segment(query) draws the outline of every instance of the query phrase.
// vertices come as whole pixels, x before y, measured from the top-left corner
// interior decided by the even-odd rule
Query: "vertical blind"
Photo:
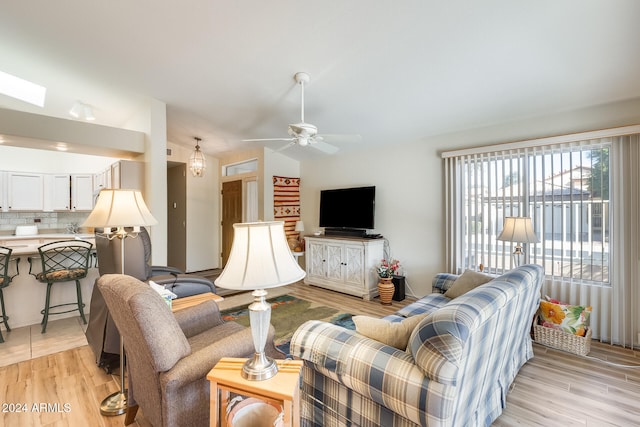
[[[539,264],[545,268],[546,280],[543,290],[570,304],[595,305],[592,321],[595,337],[625,345],[639,342],[636,331],[640,330],[638,268],[640,260],[638,245],[640,213],[640,187],[638,135],[623,135],[547,144],[536,142],[528,144],[510,144],[444,154],[447,240],[446,245],[446,260],[449,271],[456,272],[471,269],[500,273],[513,267],[511,256],[515,243],[498,241],[504,218],[508,216],[528,216],[541,243],[528,245],[524,248],[528,262]]]
[[[459,209],[451,217],[455,222],[460,249],[450,259],[452,270],[457,271],[480,266],[491,271],[500,272],[513,267],[511,256],[513,243],[497,241],[505,217],[518,216],[531,217],[540,243],[526,247],[529,261],[543,265],[547,275],[592,281],[609,284],[609,154],[611,139],[607,138],[553,146],[532,147],[449,158],[446,166],[452,174],[450,182],[458,181],[449,198]]]

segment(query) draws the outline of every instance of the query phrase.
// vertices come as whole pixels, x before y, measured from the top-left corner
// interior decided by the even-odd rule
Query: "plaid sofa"
[[[448,299],[443,294],[458,276],[440,273],[432,280],[435,291],[385,318],[391,321],[399,321],[408,316],[426,312],[431,313],[420,322],[411,335],[406,351],[388,346],[341,327],[320,321],[309,321],[300,326],[291,339],[291,354],[304,360],[302,395],[302,426],[379,426],[390,427],[413,426],[488,426],[502,413],[509,388],[522,365],[533,356],[530,334],[531,323],[539,302],[541,286],[544,274],[541,266],[525,264],[455,299]]]

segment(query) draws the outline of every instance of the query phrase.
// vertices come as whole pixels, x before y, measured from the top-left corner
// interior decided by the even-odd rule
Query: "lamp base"
[[[118,391],[106,397],[102,402],[100,406],[100,411],[102,415],[109,416],[115,416],[123,414],[126,412],[127,404],[127,390],[122,391]]]
[[[252,292],[254,299],[253,303],[249,305],[249,311],[250,323],[255,350],[254,357],[246,362],[243,367],[242,373],[242,377],[248,380],[265,380],[274,376],[278,370],[277,365],[274,360],[266,356],[264,351],[269,330],[271,313],[271,306],[266,301],[267,292],[263,289],[259,289]]]
[[[516,268],[524,264],[525,258],[525,254],[521,245],[516,245],[515,249],[512,255],[513,262],[514,266],[514,268]]]
[[[101,414],[107,416],[115,416],[124,414],[127,408],[127,389],[125,389],[125,383],[124,379],[125,371],[125,363],[124,340],[121,334],[120,339],[120,390],[109,395],[101,402],[100,409]],[[122,252],[124,255],[124,247]],[[124,267],[123,268],[123,275],[124,273]]]
[[[242,377],[248,380],[257,381],[266,380],[273,377],[278,371],[277,363],[272,359],[268,357],[263,353],[255,353],[253,358],[246,361],[241,372]]]

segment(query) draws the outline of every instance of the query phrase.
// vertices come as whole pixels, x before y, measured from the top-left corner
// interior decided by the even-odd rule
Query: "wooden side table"
[[[252,381],[242,378],[241,373],[243,364],[248,359],[242,358],[222,358],[211,371],[207,374],[207,378],[210,382],[210,426],[215,427],[227,427],[226,413],[231,393],[257,398],[265,401],[282,404],[284,412],[284,425],[288,427],[298,427],[300,423],[300,379],[303,362],[299,360],[277,360],[278,372],[275,376],[267,380],[259,381]]]
[[[224,300],[224,298],[216,294],[209,292],[205,292],[207,293],[198,294],[173,300],[171,308],[173,312],[174,312],[197,305],[208,300],[212,300],[216,302],[220,302]]]

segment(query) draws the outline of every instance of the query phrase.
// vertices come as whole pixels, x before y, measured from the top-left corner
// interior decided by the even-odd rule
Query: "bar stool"
[[[9,316],[6,315],[4,300],[3,289],[10,285],[12,280],[19,272],[18,267],[20,259],[15,257],[17,274],[10,276],[9,273],[9,267],[11,260],[12,249],[6,247],[0,246],[0,307],[1,311],[0,320],[0,324],[4,323],[7,331],[8,332],[12,331],[8,323]],[[0,343],[5,342],[0,329]]]
[[[38,281],[47,284],[45,307],[41,312],[43,316],[42,323],[42,333],[46,332],[49,315],[62,314],[78,310],[85,325],[87,322],[84,314],[80,279],[86,278],[89,268],[91,251],[93,244],[87,241],[79,240],[63,240],[42,245],[38,249],[42,266],[41,273],[33,274],[31,270],[33,266],[31,258],[29,258],[30,266],[29,273],[35,276]],[[66,303],[50,306],[50,296],[52,285],[57,282],[75,281],[77,298],[76,303]],[[49,312],[53,309],[67,306],[76,306],[71,309],[63,311]]]

